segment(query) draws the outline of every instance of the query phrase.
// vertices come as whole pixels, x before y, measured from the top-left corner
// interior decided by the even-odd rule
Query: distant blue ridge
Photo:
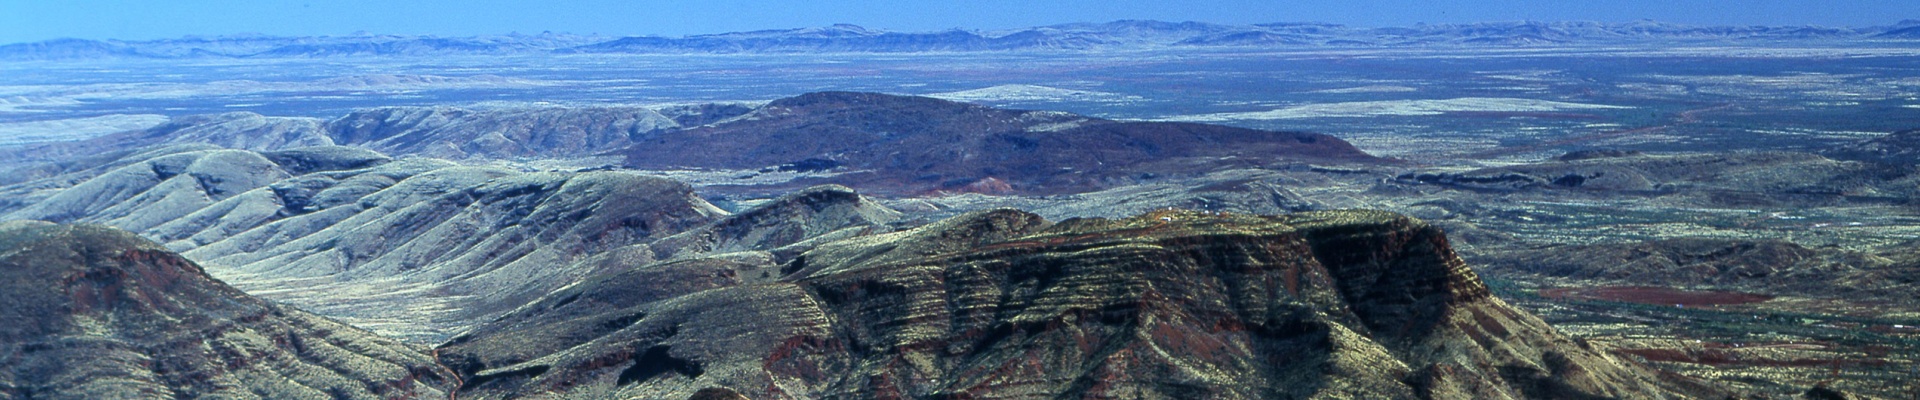
[[[371,56],[504,55],[562,53],[676,54],[889,53],[1024,51],[1101,51],[1165,48],[1235,48],[1270,49],[1423,46],[1542,46],[1596,44],[1661,44],[1802,41],[1863,41],[1902,42],[1920,40],[1920,20],[1906,20],[1894,25],[1862,28],[1803,26],[1695,26],[1646,21],[1621,23],[1516,21],[1373,28],[1314,23],[1278,23],[1245,25],[1128,20],[1103,23],[1077,23],[998,31],[954,30],[931,32],[888,32],[851,25],[669,37],[652,36],[610,37],[548,33],[461,37],[375,35],[283,37],[255,35],[203,36],[143,41],[65,39],[0,45],[0,61],[107,59],[292,58]]]

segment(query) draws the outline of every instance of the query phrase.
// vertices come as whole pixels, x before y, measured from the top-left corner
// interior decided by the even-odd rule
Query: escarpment
[[[1351,211],[1262,216],[1163,211],[1120,220],[1074,219],[1053,223],[1014,209],[970,213],[915,229],[822,243],[780,265],[750,253],[654,263],[589,279],[441,346],[440,357],[466,377],[462,398],[509,398],[547,392],[589,397],[683,398],[704,387],[727,387],[749,398],[1019,398],[1034,397],[1233,398],[1659,398],[1673,396],[1636,366],[1578,345],[1535,318],[1493,297],[1453,253],[1441,231],[1418,221],[1388,213]],[[520,346],[565,336],[571,344],[521,352]]]

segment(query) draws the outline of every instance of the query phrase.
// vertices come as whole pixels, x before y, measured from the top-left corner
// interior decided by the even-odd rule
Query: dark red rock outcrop
[[[1366,154],[1345,141],[1323,134],[1269,131],[1190,123],[1112,121],[1058,112],[1009,110],[937,99],[872,93],[820,92],[777,100],[745,116],[703,127],[663,133],[627,149],[626,166],[647,169],[684,168],[760,169],[808,159],[828,159],[855,173],[824,180],[874,192],[912,192],[959,189],[982,180],[996,179],[1023,193],[1058,193],[1104,187],[1139,174],[1174,174],[1206,171],[1229,166],[1260,166],[1283,162],[1376,163],[1386,161]]]
[[[334,398],[338,399],[437,398],[457,383],[452,372],[440,366],[424,351],[327,319],[253,298],[206,275],[198,266],[154,243],[125,232],[99,225],[59,225],[34,221],[0,222],[0,304],[0,387],[0,398]]]
[[[641,267],[570,287],[580,298],[545,298],[440,349],[443,359],[468,376],[462,398],[503,398],[555,392],[579,396],[681,398],[702,387],[729,387],[750,398],[921,398],[930,399],[1065,398],[1676,398],[1649,378],[1651,373],[1571,341],[1537,319],[1492,297],[1471,270],[1454,255],[1441,231],[1416,220],[1381,212],[1319,212],[1277,217],[1163,211],[1123,220],[1075,219],[1052,224],[1024,211],[996,210],[971,213],[915,229],[825,243],[782,265],[772,280],[770,264],[687,260]],[[574,346],[516,350],[559,335],[572,335]]]

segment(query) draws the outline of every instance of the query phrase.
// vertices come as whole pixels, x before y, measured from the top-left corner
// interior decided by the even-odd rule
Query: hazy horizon
[[[95,0],[47,2],[0,0],[0,43],[33,42],[65,38],[101,40],[142,40],[246,34],[278,36],[340,36],[360,33],[410,35],[467,36],[551,32],[616,36],[676,36],[852,24],[874,29],[909,32],[961,29],[993,30],[1072,23],[1129,20],[1191,21],[1224,24],[1312,22],[1368,27],[1511,21],[1573,21],[1624,22],[1648,20],[1689,25],[1749,25],[1855,27],[1884,26],[1920,17],[1920,2],[1857,1],[1821,2],[1770,0],[1733,1],[1681,0],[1658,1],[1616,0],[1571,4],[1497,0],[1331,2],[1315,1],[1281,3],[1249,0],[1178,2],[1065,0],[1040,3],[995,0],[921,2],[905,4],[860,0],[801,2],[692,1],[678,0],[639,3],[599,0],[569,2],[565,7],[514,1],[461,2],[441,0],[389,4],[360,0],[325,3],[295,0],[247,1],[208,0],[159,3],[129,3]]]

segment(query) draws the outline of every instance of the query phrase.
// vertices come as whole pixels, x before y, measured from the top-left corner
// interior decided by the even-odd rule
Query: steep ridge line
[[[13,396],[54,398],[205,397],[240,398],[321,397],[355,399],[437,397],[458,375],[441,369],[428,352],[327,319],[251,297],[208,276],[200,267],[155,243],[114,228],[84,224],[60,225],[37,221],[0,222],[0,270],[10,277],[0,287],[10,306],[0,310],[0,319],[13,322],[0,327],[0,364],[0,378]]]
[[[906,231],[822,243],[779,266],[759,258],[685,259],[583,280],[564,295],[545,298],[440,347],[442,360],[467,375],[491,378],[466,392],[471,398],[508,398],[545,392],[594,397],[685,397],[696,387],[730,387],[754,398],[1004,398],[1024,396],[1096,396],[1134,393],[1151,398],[1320,396],[1366,398],[1683,397],[1639,365],[1580,346],[1533,317],[1493,298],[1434,228],[1404,217],[1378,212],[1319,212],[1277,217],[1165,211],[1122,220],[1077,219],[1051,223],[1017,210],[975,212]],[[637,349],[666,349],[661,356],[700,366],[698,374],[668,372],[622,383],[612,378],[641,360]],[[680,287],[671,276],[741,276],[718,286]],[[526,352],[523,344],[545,337],[568,337],[572,344]],[[778,280],[744,278],[778,269]]]

